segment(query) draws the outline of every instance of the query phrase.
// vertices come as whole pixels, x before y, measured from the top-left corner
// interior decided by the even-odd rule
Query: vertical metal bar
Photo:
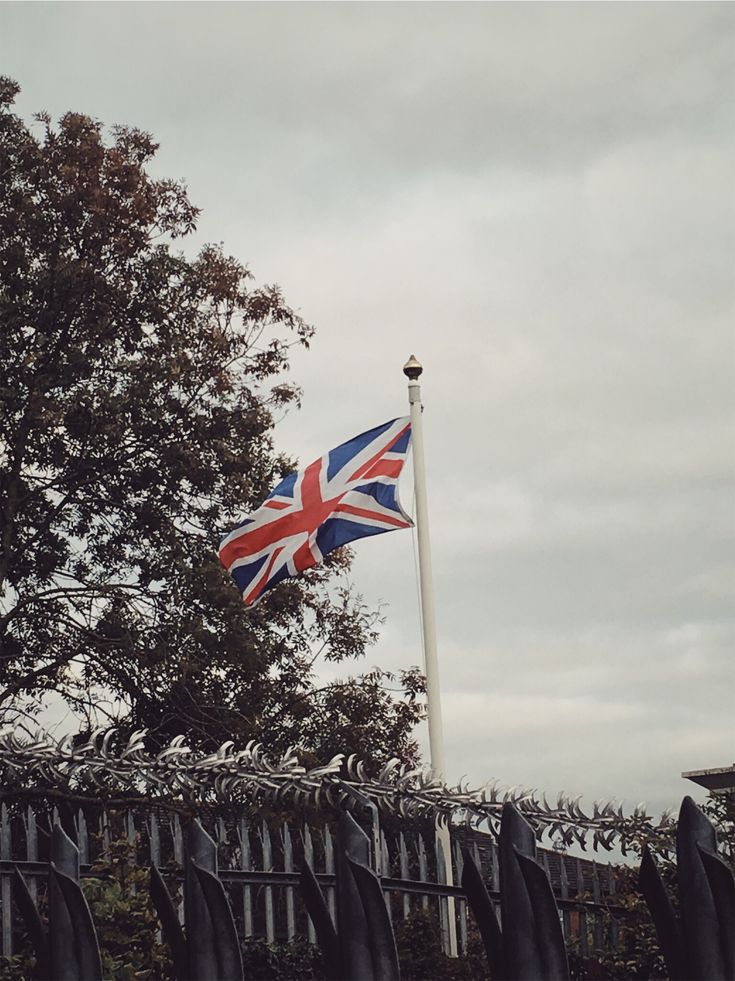
[[[131,811],[127,811],[124,818],[127,841],[130,847],[132,853],[125,861],[131,860],[134,866],[137,865],[137,850],[136,845],[137,833],[135,825],[134,816]],[[137,886],[133,883],[130,888],[133,895],[137,894]]]
[[[580,954],[584,957],[588,956],[586,908],[583,904],[583,897],[585,890],[583,869],[579,858],[567,860],[563,855],[561,860],[568,866],[569,862],[573,862],[575,881],[574,894],[579,902],[575,910],[576,916],[577,936]],[[574,927],[573,912],[567,913],[571,936]],[[568,883],[568,891],[572,893],[571,883]],[[569,880],[569,870],[567,866],[567,880]]]
[[[381,829],[379,842],[380,856],[380,871],[379,876],[390,877],[391,872],[390,857],[386,838],[384,833]],[[392,899],[389,891],[384,890],[383,894],[389,919],[392,921]]]
[[[616,949],[618,945],[619,935],[618,925],[615,915],[608,916],[609,928],[609,932],[608,941],[611,948]],[[612,865],[608,865],[608,894],[614,904],[616,892],[616,884],[614,870]]]
[[[314,862],[313,843],[311,833],[308,825],[304,825],[303,832],[304,859],[309,865],[311,869],[315,872]],[[307,913],[307,923],[308,939],[310,944],[316,945],[316,933],[311,918]]]
[[[459,920],[459,941],[462,954],[466,954],[467,948],[467,907],[465,899],[458,899],[457,904]],[[462,882],[463,865],[462,850],[459,840],[454,841],[455,862],[457,875],[456,879],[458,883]]]
[[[158,820],[155,812],[151,811],[149,815],[148,824],[149,854],[149,858],[150,864],[155,866],[160,869],[161,863],[160,836],[160,830]],[[156,931],[156,940],[159,945],[162,941],[162,931],[160,925]]]
[[[592,866],[592,889],[593,901],[599,905],[601,901],[601,889],[597,864],[593,859]]]
[[[274,908],[273,903],[273,891],[271,886],[264,886],[266,939],[269,944],[273,943],[275,939]],[[270,833],[267,823],[263,820],[261,824],[262,849],[263,857],[263,871],[273,871],[272,847]]]
[[[579,911],[579,927],[580,953],[584,956],[588,956],[587,912],[584,906],[580,904]],[[585,891],[584,871],[581,861],[578,857],[575,862],[576,880],[576,894],[578,899],[582,902]]]
[[[251,853],[248,824],[244,817],[239,820],[238,833],[240,845],[240,866],[242,870],[251,871]],[[252,891],[251,886],[243,884],[242,891],[244,934],[246,939],[253,936],[253,924]]]
[[[157,817],[155,813],[151,812],[149,819],[149,839],[150,861],[159,868],[161,864],[160,847],[160,831]]]
[[[12,908],[11,881],[9,873],[3,873],[0,891],[0,900],[2,904],[2,953],[4,957],[12,957]],[[3,801],[0,811],[0,858],[6,861],[12,860],[12,836],[10,822],[6,804]]]
[[[498,844],[493,840],[491,843],[490,849],[492,862],[491,868],[492,882],[492,888],[494,892],[500,892],[499,853]]]
[[[288,822],[284,822],[282,829],[284,860],[284,872],[293,872],[293,847],[290,828]],[[294,938],[296,931],[295,926],[294,893],[293,887],[288,886],[286,889],[286,906],[287,936],[290,941]]]
[[[174,814],[171,823],[174,854],[174,859],[183,869],[184,865],[184,854],[183,837],[180,819],[178,814]]]
[[[589,938],[588,931],[587,910],[584,904],[579,906],[579,930],[580,952],[583,957],[589,956]],[[583,897],[587,892],[585,882],[584,871],[581,860],[578,856],[575,861],[576,873],[576,895],[583,904]]]
[[[27,807],[25,820],[26,832],[26,852],[28,861],[35,862],[38,860],[38,833],[35,813],[30,805]],[[28,876],[28,887],[31,896],[35,903],[37,900],[37,882],[35,876]]]
[[[103,845],[106,855],[110,855],[112,835],[110,819],[107,811],[103,810]]]
[[[380,875],[390,878],[391,870],[390,854],[385,834],[381,829],[380,836],[381,860]]]
[[[477,868],[482,876],[482,864],[481,855],[477,841],[472,841],[472,852],[473,858]]]
[[[439,911],[443,953],[447,956],[452,956],[451,947],[449,913],[447,896],[439,896]],[[436,880],[439,885],[447,885],[447,865],[442,838],[437,833],[434,838],[436,873]]]
[[[585,892],[584,872],[580,858],[576,858],[575,863],[576,885],[576,894],[578,898],[581,898]]]
[[[380,827],[378,808],[374,803],[370,803],[368,810],[370,815],[371,835],[371,853],[373,861],[373,869],[375,873],[379,878],[387,873],[384,870],[383,866],[382,831]]]
[[[560,886],[561,898],[565,900],[569,898],[569,886],[565,855],[560,853],[559,857],[560,863]],[[568,908],[562,911],[562,925],[565,939],[570,937],[570,916]]]
[[[424,882],[428,882],[428,866],[425,845],[422,834],[419,831],[417,846],[418,851],[419,873],[420,880]],[[427,912],[429,905],[428,895],[424,894],[421,899],[422,909]]]
[[[497,842],[494,838],[490,843],[489,852],[491,865],[490,866],[491,885],[492,891],[499,894],[500,890],[499,851]],[[491,900],[496,917],[499,925],[502,930],[502,911],[500,901]],[[474,846],[478,869],[482,872],[480,852],[476,842]]]
[[[584,905],[580,903],[579,910],[579,930],[580,952],[581,956],[585,957],[589,956],[588,930],[587,925],[587,912]]]
[[[569,886],[565,855],[560,853],[559,855],[560,869],[560,893],[562,899],[569,899]]]
[[[550,864],[549,859],[549,854],[545,849],[541,853],[541,860],[542,866],[553,891],[553,886],[552,881]]]
[[[323,833],[325,858],[325,872],[331,875],[335,875],[335,861],[333,839],[329,828],[325,826]],[[337,922],[336,909],[336,888],[330,887],[327,893],[327,901],[332,919],[335,926]]]
[[[602,949],[604,941],[603,938],[604,925],[600,915],[596,912],[593,918],[593,938],[596,950]],[[593,859],[592,870],[592,889],[594,902],[599,905],[601,902],[601,886],[598,871],[597,863]]]
[[[77,843],[79,850],[79,859],[81,865],[89,865],[89,851],[88,830],[85,816],[83,810],[79,809],[76,816],[77,838]]]
[[[408,852],[406,845],[404,833],[400,831],[399,838],[399,851],[400,871],[401,879],[408,880],[410,874]],[[402,899],[403,916],[404,920],[410,915],[410,894],[404,891]]]
[[[185,875],[186,871],[184,864],[184,851],[183,836],[180,819],[178,814],[174,814],[171,820],[171,824],[174,854],[174,860],[181,867]],[[184,924],[184,905],[183,896],[178,906],[178,913],[179,921]]]

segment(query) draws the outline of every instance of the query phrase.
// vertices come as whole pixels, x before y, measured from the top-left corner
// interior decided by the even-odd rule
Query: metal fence
[[[299,936],[315,941],[314,929],[299,895],[299,871],[305,859],[314,870],[335,920],[335,834],[334,823],[316,816],[297,822],[278,816],[197,811],[197,815],[217,844],[219,875],[226,888],[240,937],[287,941]],[[459,948],[466,951],[471,926],[464,894],[458,886],[448,887],[441,851],[430,823],[387,819],[366,829],[372,841],[374,871],[380,876],[388,910],[395,926],[417,909],[433,913],[441,924],[444,948],[449,953],[449,916],[454,915]],[[100,869],[113,841],[127,839],[131,861],[143,869],[154,863],[163,874],[173,895],[181,889],[184,839],[182,815],[160,809],[94,810],[64,807],[60,819],[79,845],[82,878],[104,874]],[[581,953],[615,946],[616,934],[615,876],[612,867],[541,849],[538,856],[553,885],[566,938],[577,937]],[[22,872],[34,899],[45,891],[53,807],[13,803],[0,805],[0,935],[2,956],[11,955],[21,942],[22,927],[15,914],[12,895],[14,866]],[[456,828],[452,830],[453,882],[461,882],[462,849],[466,847],[480,870],[500,918],[498,849],[493,836]]]

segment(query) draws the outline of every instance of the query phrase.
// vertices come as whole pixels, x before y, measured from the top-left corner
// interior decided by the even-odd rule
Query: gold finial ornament
[[[412,354],[406,363],[403,368],[403,373],[411,380],[417,380],[422,373],[423,367],[413,354]]]

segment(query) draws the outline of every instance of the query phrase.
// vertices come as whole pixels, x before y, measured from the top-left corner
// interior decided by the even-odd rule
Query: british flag
[[[410,447],[411,427],[409,417],[392,420],[366,432],[333,449],[301,471],[285,477],[257,510],[246,518],[221,542],[219,556],[223,565],[233,576],[242,593],[245,605],[253,606],[270,587],[319,563],[332,550],[356,539],[410,526],[412,522],[399,503],[396,486]]]

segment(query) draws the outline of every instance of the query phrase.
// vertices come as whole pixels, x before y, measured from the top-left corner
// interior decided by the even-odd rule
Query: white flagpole
[[[427,690],[427,708],[431,767],[435,777],[445,781],[446,775],[443,736],[433,587],[424,458],[421,393],[418,379],[424,369],[413,354],[402,370],[408,379],[416,510],[421,608]]]
[[[408,380],[415,493],[422,625],[427,691],[427,710],[431,767],[435,778],[446,781],[446,771],[444,750],[433,586],[423,443],[421,394],[418,380],[424,369],[413,354],[402,369]],[[448,826],[442,826],[436,832],[444,855],[447,885],[453,886],[451,842]],[[457,944],[454,897],[448,897],[447,912],[450,955],[457,957]]]

